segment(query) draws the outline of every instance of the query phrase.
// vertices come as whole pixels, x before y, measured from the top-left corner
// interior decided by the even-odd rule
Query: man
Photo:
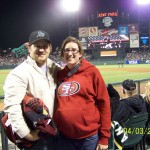
[[[26,94],[30,94],[37,98],[38,98],[42,99],[44,103],[47,107],[51,116],[53,116],[54,100],[54,96],[56,85],[56,74],[59,69],[60,71],[60,67],[51,60],[48,58],[51,51],[52,51],[52,47],[48,33],[44,31],[35,31],[30,34],[29,41],[29,48],[28,46],[29,55],[26,60],[17,67],[10,72],[6,79],[4,87],[4,91],[5,97],[4,101],[5,105],[4,110],[8,115],[8,119],[10,124],[11,124],[13,132],[17,133],[17,134],[20,138],[24,138],[31,141],[35,141],[39,140],[32,148],[28,148],[28,150],[53,150],[55,147],[55,139],[54,137],[50,137],[46,139],[42,140],[38,135],[39,131],[35,130],[31,130],[27,125],[22,114],[22,110],[21,105],[23,99]]]
[[[144,100],[141,95],[137,94],[135,94],[136,89],[136,85],[134,81],[129,79],[125,80],[122,83],[124,97],[120,102],[119,106],[114,115],[112,120],[117,121],[121,124],[122,124],[127,121],[127,120],[130,116],[135,115],[139,113],[147,112],[146,110],[146,106]]]

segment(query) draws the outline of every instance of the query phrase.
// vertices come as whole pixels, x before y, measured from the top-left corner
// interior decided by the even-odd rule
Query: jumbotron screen
[[[103,57],[113,56],[117,56],[117,51],[113,50],[109,51],[100,51],[100,56]]]

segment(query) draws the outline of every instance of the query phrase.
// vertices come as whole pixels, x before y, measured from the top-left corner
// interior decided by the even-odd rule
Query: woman
[[[147,126],[146,130],[147,128],[147,132],[149,132],[150,120],[150,81],[146,83],[145,86],[145,90],[144,94],[141,94],[143,97],[145,101],[147,109],[147,111],[149,115],[148,122],[147,120],[147,125],[145,126]],[[146,135],[146,144],[149,145],[150,145],[150,137],[148,133]]]
[[[146,83],[145,88],[145,93],[143,94],[142,95],[147,103],[149,104],[150,102],[150,81]]]
[[[81,44],[76,38],[72,37],[67,37],[63,42],[61,49],[61,56],[66,64],[65,68],[58,73],[58,87],[56,92],[58,101],[56,109],[54,116],[54,119],[58,127],[60,134],[56,150],[99,150],[108,148],[108,139],[110,136],[110,125],[111,127],[110,118],[110,103],[107,88],[101,75],[99,71],[95,66],[83,59],[83,52]]]

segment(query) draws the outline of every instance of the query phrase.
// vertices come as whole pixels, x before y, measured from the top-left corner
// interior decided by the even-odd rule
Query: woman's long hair
[[[146,99],[147,103],[150,103],[150,81],[146,83],[145,88],[145,96],[146,94],[145,101]]]

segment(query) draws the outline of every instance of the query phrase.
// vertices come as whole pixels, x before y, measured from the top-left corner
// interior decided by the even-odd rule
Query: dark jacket
[[[107,88],[110,99],[111,114],[111,121],[116,111],[119,106],[120,100],[120,96],[118,92],[113,86],[112,84],[108,84]]]
[[[121,124],[125,123],[129,117],[140,113],[147,112],[146,106],[143,98],[141,95],[135,95],[130,97],[129,97],[121,100],[119,106],[114,115],[112,120],[117,121]]]

